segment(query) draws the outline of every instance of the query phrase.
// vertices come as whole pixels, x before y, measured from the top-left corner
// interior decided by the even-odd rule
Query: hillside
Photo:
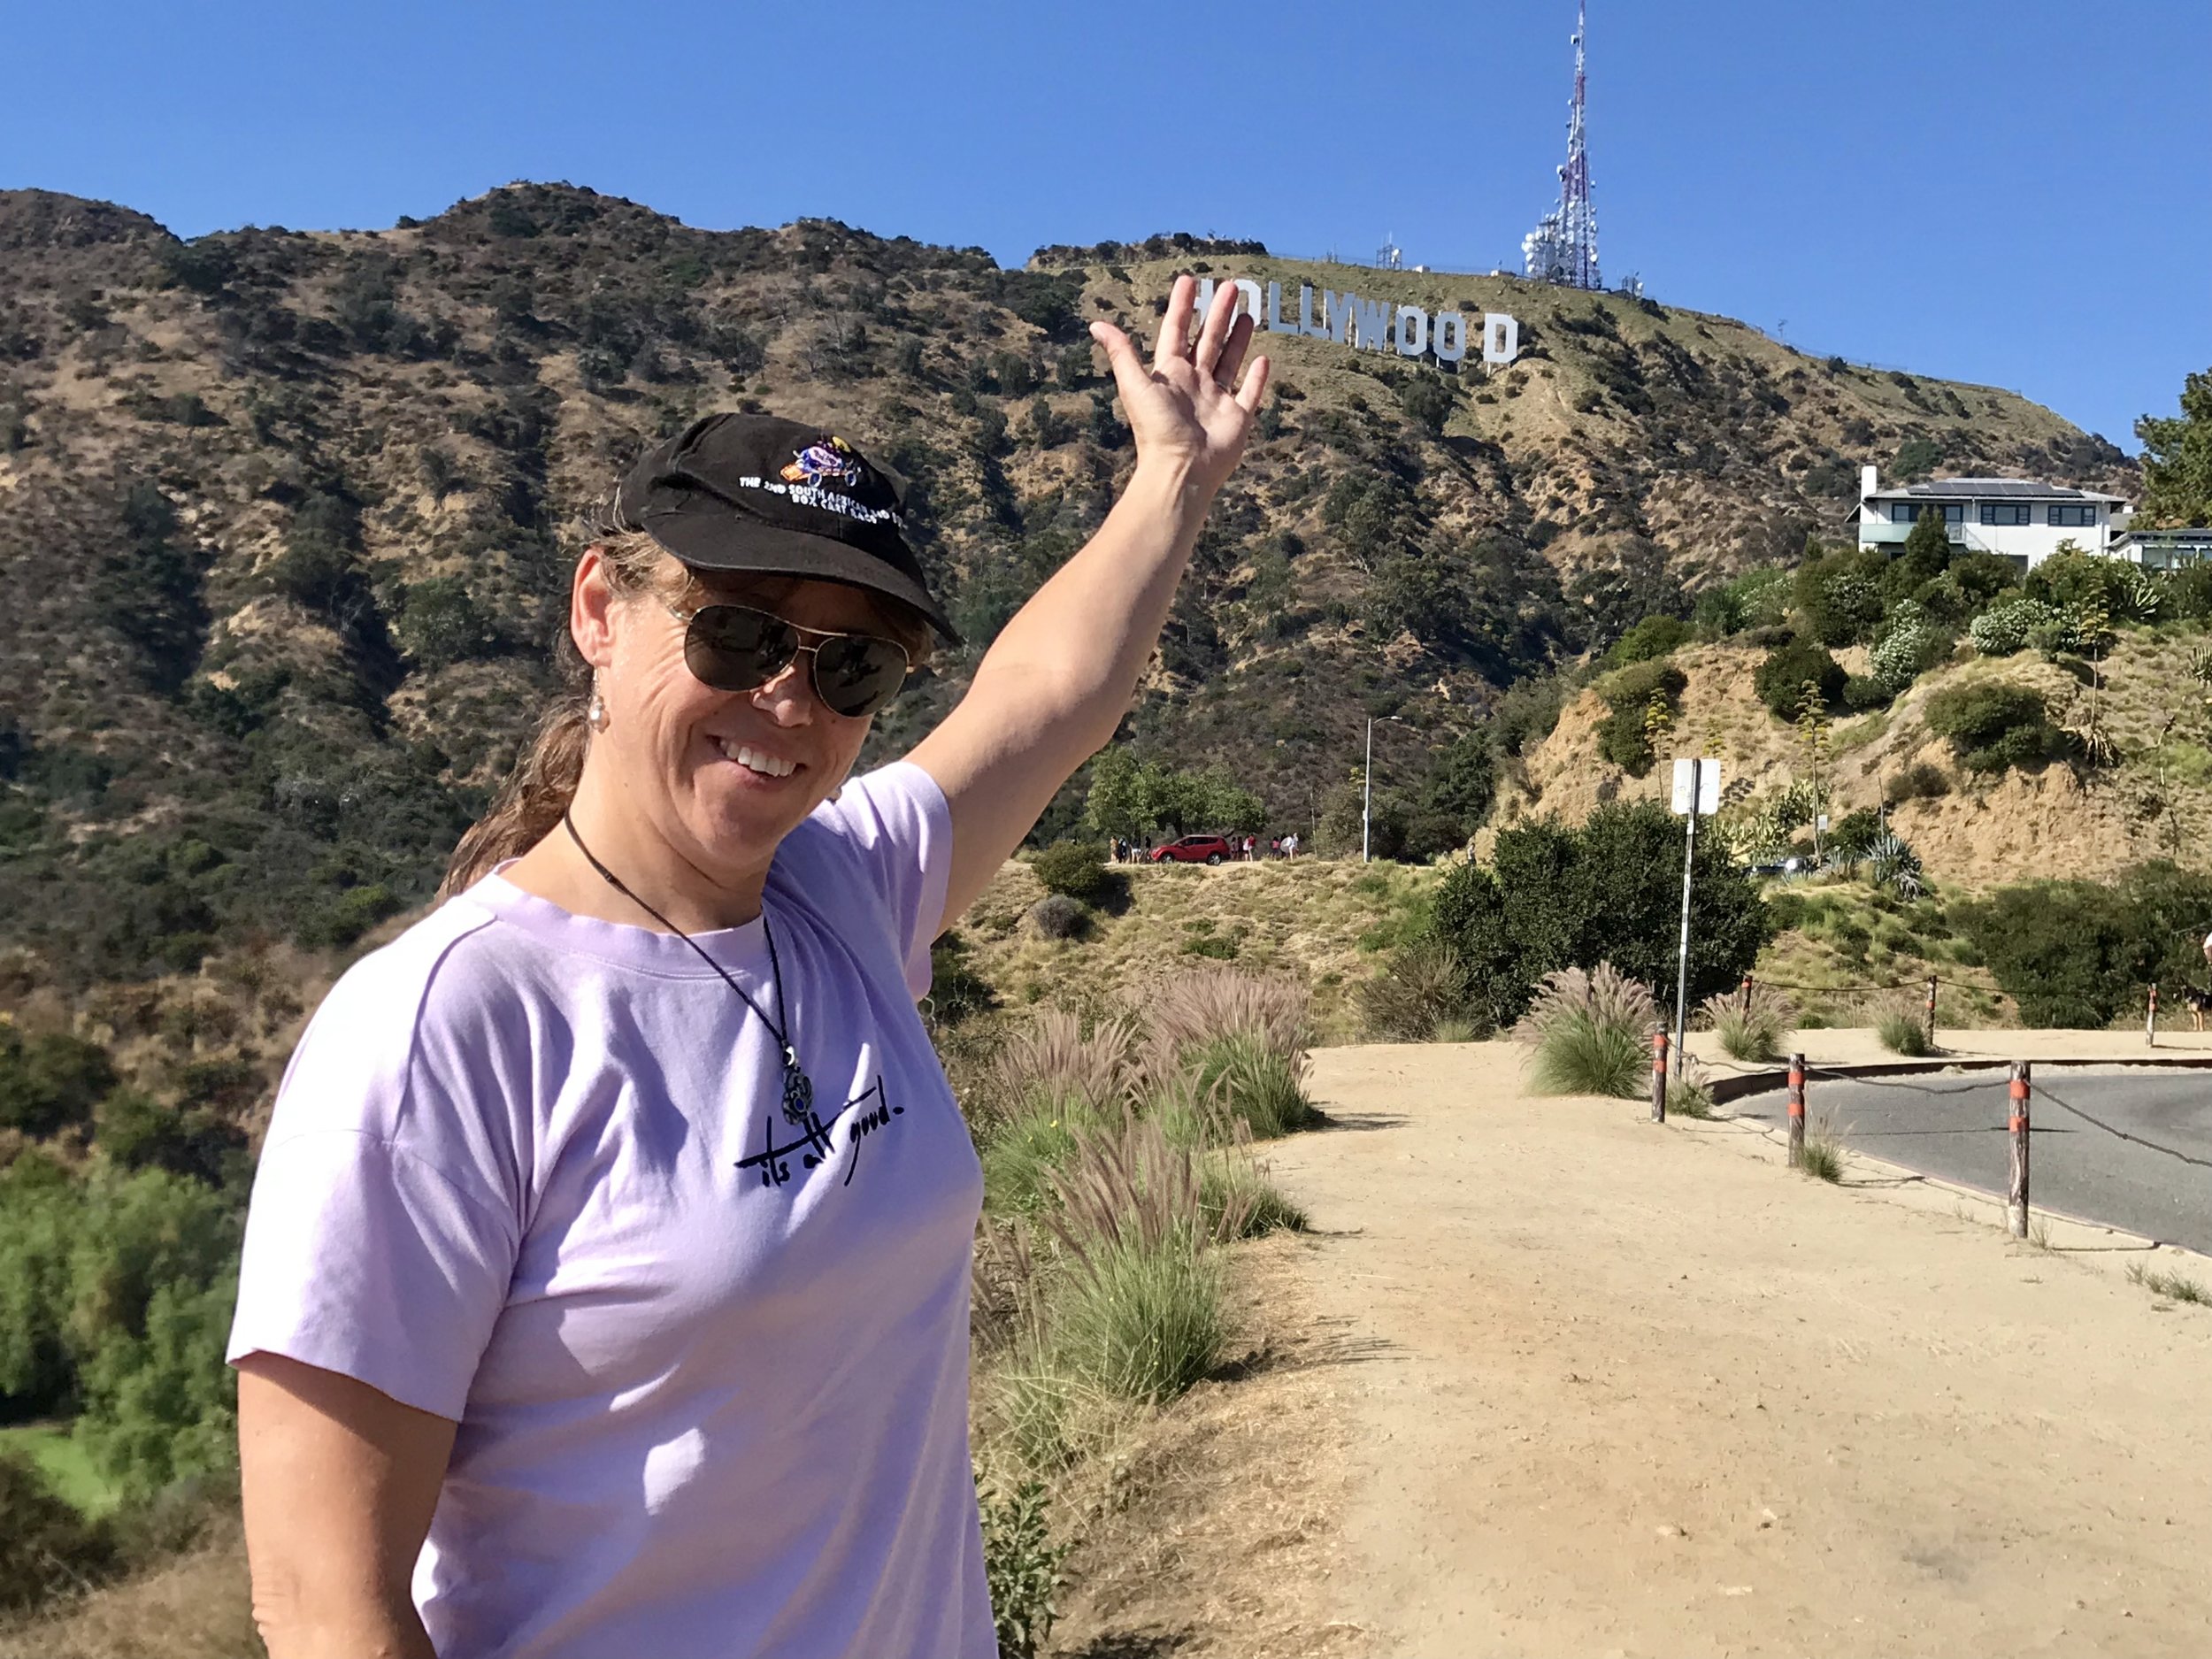
[[[1960,768],[1948,741],[1931,734],[1924,714],[1930,699],[1949,687],[1996,679],[2041,691],[2062,724],[2082,718],[2089,695],[2079,674],[2030,653],[1994,659],[1974,657],[1933,670],[1885,710],[1838,718],[1832,735],[1831,814],[1878,806],[1912,767],[1932,768],[1944,793],[1893,801],[1888,820],[1921,856],[1931,877],[1975,888],[2053,875],[2104,878],[2154,856],[2203,867],[2212,835],[2212,761],[2201,691],[2188,673],[2189,658],[2208,643],[2200,626],[2171,625],[2123,632],[2108,663],[2102,715],[2119,749],[2119,764],[2094,771],[2058,764],[1979,779]],[[1718,756],[1732,800],[1764,796],[1807,771],[1797,731],[1768,713],[1751,683],[1763,649],[1732,641],[1686,648],[1674,659],[1688,679],[1677,722],[1662,753]],[[1556,729],[1528,752],[1518,781],[1501,796],[1494,824],[1549,814],[1577,823],[1606,801],[1663,797],[1671,781],[1664,762],[1640,779],[1601,758],[1596,730],[1606,710],[1595,689],[1586,689],[1563,710]],[[1847,667],[1863,664],[1864,648],[1838,653]]]
[[[571,186],[516,185],[387,231],[238,230],[186,243],[128,209],[35,191],[0,192],[0,550],[14,603],[0,649],[0,939],[34,950],[22,972],[77,982],[191,964],[211,946],[267,936],[337,944],[425,895],[453,837],[502,771],[548,681],[543,645],[559,626],[574,513],[641,444],[705,408],[761,406],[852,433],[910,478],[926,556],[978,646],[1099,519],[1132,453],[1083,323],[1096,315],[1148,328],[1177,269],[1209,269],[1517,316],[1524,355],[1508,369],[1442,376],[1318,340],[1273,338],[1281,393],[1209,529],[1129,731],[1141,748],[1234,769],[1287,818],[1342,780],[1366,714],[1397,711],[1425,734],[1431,761],[1509,685],[1683,600],[1684,586],[1794,550],[1847,509],[1861,460],[2115,481],[2119,452],[2008,394],[1809,359],[1737,323],[1622,296],[1568,294],[1513,280],[1294,264],[1178,239],[1048,253],[1030,271],[823,221],[715,234]],[[878,754],[906,746],[957,694],[973,648],[879,723]]]

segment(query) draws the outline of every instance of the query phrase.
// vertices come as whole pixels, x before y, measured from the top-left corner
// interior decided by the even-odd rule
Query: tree
[[[2142,463],[2145,482],[2142,515],[2154,525],[2174,527],[2212,526],[2212,369],[2187,375],[2180,400],[2181,415],[2172,418],[2141,417],[2136,424],[2136,433],[2146,447]]]
[[[1470,973],[1492,1019],[1502,1026],[1519,1018],[1543,973],[1571,965],[1591,969],[1602,960],[1651,985],[1671,983],[1676,961],[1685,824],[1652,802],[1602,806],[1578,830],[1547,820],[1501,831],[1490,869],[1471,864],[1452,871],[1438,891],[1431,928],[1435,941],[1453,950]],[[1692,872],[1694,924],[1689,979],[1693,1000],[1737,984],[1773,932],[1773,922],[1750,877],[1736,865],[1716,835],[1697,841]]]
[[[1114,837],[1140,838],[1148,831],[1142,817],[1142,796],[1140,764],[1125,748],[1111,745],[1095,757],[1091,764],[1091,783],[1086,806],[1086,820],[1101,833]]]

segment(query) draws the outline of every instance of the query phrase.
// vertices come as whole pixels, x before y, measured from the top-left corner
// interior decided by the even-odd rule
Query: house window
[[[2027,503],[1984,503],[1979,504],[1979,521],[1983,526],[2024,526],[2032,524],[2032,509]]]
[[[2054,527],[2093,527],[2096,523],[2096,507],[2093,504],[2055,504],[2048,507],[2047,523]]]
[[[1925,501],[1892,503],[1890,521],[1896,524],[1916,524],[1923,512],[1937,509],[1939,503]],[[1964,521],[1964,504],[1940,505],[1944,522],[1947,525],[1962,525]]]

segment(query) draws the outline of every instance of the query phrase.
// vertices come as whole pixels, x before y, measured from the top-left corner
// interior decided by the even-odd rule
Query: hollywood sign
[[[1281,284],[1239,278],[1233,282],[1240,294],[1238,307],[1270,333],[1329,340],[1361,349],[1394,352],[1413,359],[1432,355],[1440,363],[1457,364],[1472,353],[1493,367],[1509,365],[1518,357],[1518,320],[1503,313],[1483,313],[1479,337],[1471,343],[1469,317],[1457,310],[1431,313],[1419,306],[1369,300],[1355,293],[1321,289],[1317,320],[1312,285],[1300,284],[1296,318],[1284,316]],[[1215,278],[1200,278],[1196,308],[1202,318],[1210,306],[1217,286]]]

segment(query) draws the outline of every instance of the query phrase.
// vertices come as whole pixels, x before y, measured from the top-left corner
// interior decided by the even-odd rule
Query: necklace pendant
[[[813,1091],[811,1083],[801,1066],[795,1049],[787,1044],[784,1049],[781,1103],[781,1110],[787,1122],[797,1126],[806,1126],[812,1114]]]

